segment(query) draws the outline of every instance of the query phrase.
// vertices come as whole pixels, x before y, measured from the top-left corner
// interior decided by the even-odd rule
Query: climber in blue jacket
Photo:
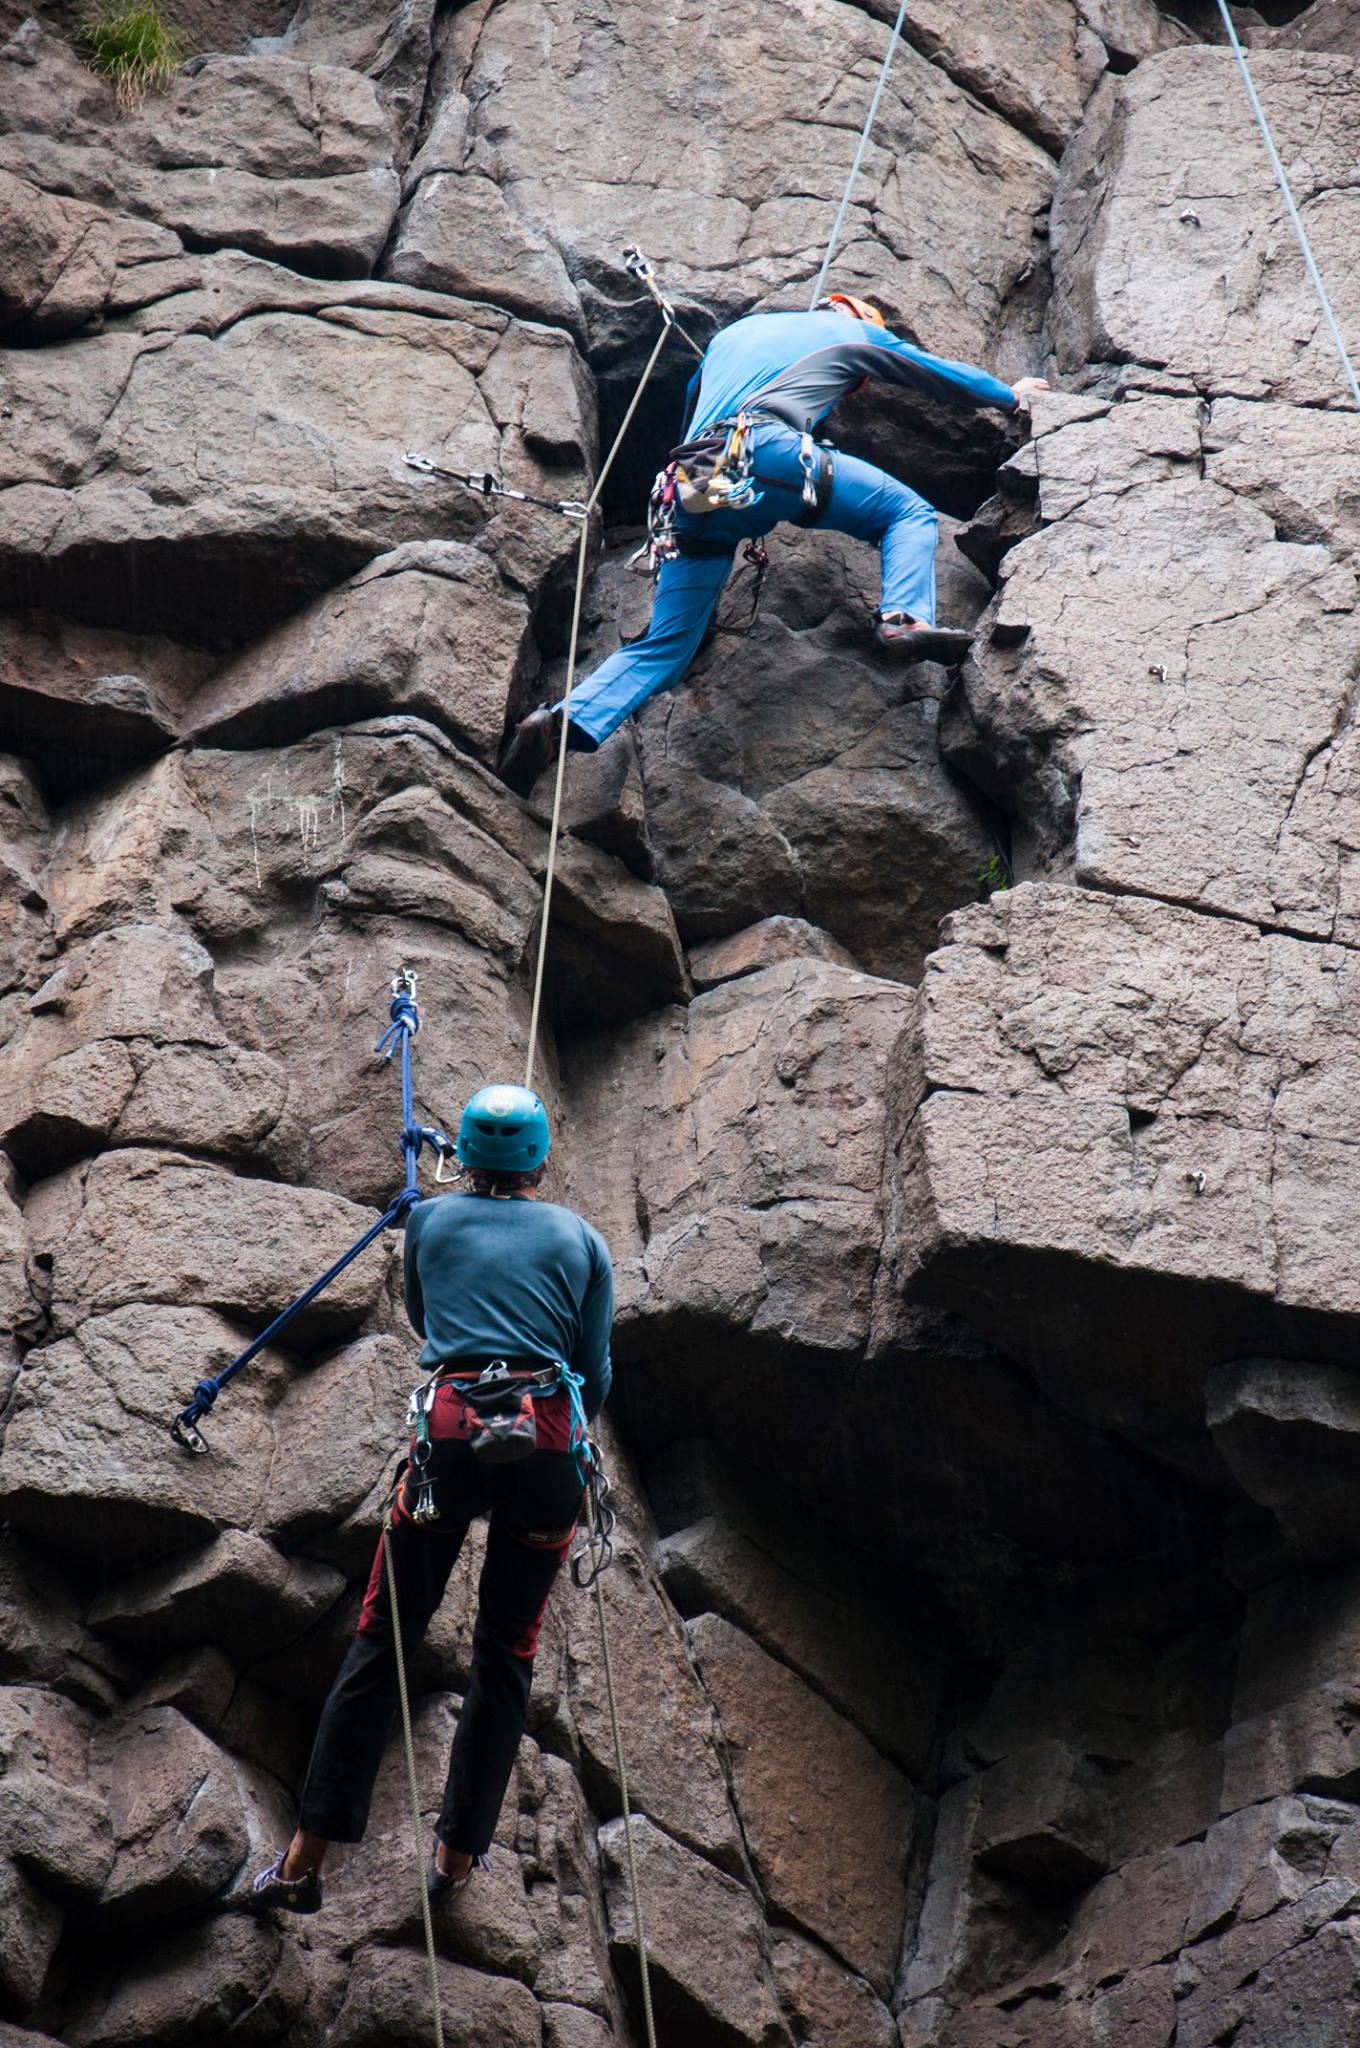
[[[880,643],[911,658],[958,659],[969,643],[968,633],[935,625],[934,567],[938,522],[935,510],[908,486],[865,461],[812,444],[811,435],[839,399],[871,377],[895,382],[952,402],[1022,412],[1045,380],[1025,377],[1013,388],[975,367],[931,355],[887,330],[881,311],[866,301],[836,292],[810,311],[751,314],[714,337],[692,386],[687,438],[691,442],[747,413],[752,420],[754,499],[741,507],[674,515],[675,555],[660,564],[652,619],[646,635],[616,652],[573,690],[568,716],[571,749],[593,751],[651,696],[679,683],[700,646],[741,543],[764,536],[783,520],[829,528],[881,547],[882,599],[875,626]],[[501,765],[510,786],[526,791],[558,753],[562,706],[541,706],[520,723]]]

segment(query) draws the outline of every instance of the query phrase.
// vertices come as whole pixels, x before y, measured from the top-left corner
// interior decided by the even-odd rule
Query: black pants
[[[436,1610],[473,1518],[490,1512],[489,1538],[480,1582],[471,1673],[452,1748],[446,1788],[436,1834],[453,1851],[476,1855],[489,1848],[525,1725],[538,1634],[553,1582],[572,1540],[583,1491],[572,1457],[563,1451],[539,1451],[519,1462],[489,1466],[478,1462],[464,1442],[436,1442],[430,1467],[441,1517],[435,1524],[412,1524],[403,1490],[393,1508],[386,1539],[392,1546],[402,1643],[408,1665]],[[329,1841],[360,1841],[397,1702],[397,1682],[386,1567],[379,1543],[356,1636],[325,1703],[301,1799],[300,1827]]]

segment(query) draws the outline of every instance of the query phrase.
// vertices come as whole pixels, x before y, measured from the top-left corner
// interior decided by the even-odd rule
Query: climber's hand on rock
[[[1038,377],[1026,377],[1017,381],[1013,387],[1017,411],[1021,413],[1029,413],[1034,393],[1047,391],[1050,387],[1046,379]]]

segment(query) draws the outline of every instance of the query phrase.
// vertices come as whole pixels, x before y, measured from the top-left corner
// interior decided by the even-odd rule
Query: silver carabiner
[[[803,474],[802,496],[804,505],[810,510],[815,510],[818,502],[818,486],[820,462],[811,432],[804,429],[800,446],[800,463]]]
[[[411,1513],[413,1523],[423,1525],[440,1519],[432,1482],[427,1479],[419,1483],[415,1500]]]

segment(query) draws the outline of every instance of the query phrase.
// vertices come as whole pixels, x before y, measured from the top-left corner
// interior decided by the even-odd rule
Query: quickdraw
[[[765,579],[771,564],[771,559],[761,540],[755,537],[747,541],[742,551],[742,562],[755,570],[751,591],[751,607],[744,624],[737,627],[720,621],[715,627],[715,631],[737,637],[746,637],[752,632],[758,622]]]
[[[571,1578],[577,1587],[583,1590],[592,1588],[612,1563],[614,1554],[613,1537],[616,1515],[609,1503],[612,1490],[598,1445],[590,1438],[587,1444],[590,1463],[586,1485],[587,1497],[586,1533],[570,1561]]]
[[[437,464],[428,456],[418,451],[408,451],[403,458],[407,466],[420,472],[455,484],[485,498],[495,498],[519,502],[552,512],[575,521],[587,521],[591,510],[582,500],[550,500],[502,483],[488,472],[460,472]]]
[[[674,307],[661,291],[650,265],[638,246],[632,244],[623,251],[624,268],[641,283],[660,311],[664,323],[684,341],[695,355],[701,359],[706,351],[686,330],[677,317]]]

